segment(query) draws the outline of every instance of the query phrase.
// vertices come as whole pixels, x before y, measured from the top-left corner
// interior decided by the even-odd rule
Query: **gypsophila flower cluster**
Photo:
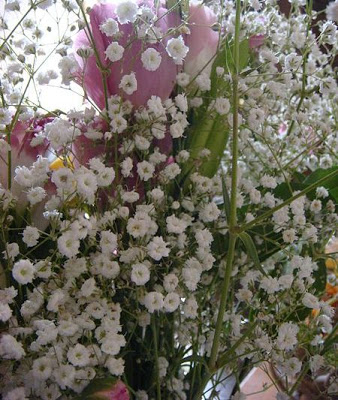
[[[289,391],[294,391],[293,382],[303,373],[314,378],[323,373],[334,376],[333,340],[335,333],[335,299],[324,295],[326,287],[336,287],[336,271],[327,271],[325,248],[337,231],[337,86],[334,76],[334,58],[337,52],[336,2],[327,8],[327,20],[317,22],[317,31],[311,25],[315,12],[296,1],[288,18],[280,12],[275,1],[251,1],[241,9],[239,37],[235,3],[185,4],[126,0],[99,3],[86,10],[81,1],[36,1],[29,5],[17,0],[10,0],[0,12],[0,67],[3,72],[0,89],[0,352],[0,393],[3,399],[87,399],[86,387],[94,382],[101,397],[145,400],[156,399],[178,400],[219,398],[222,373],[241,377],[243,365],[257,366],[266,361],[273,365]],[[83,90],[81,106],[65,110],[46,110],[39,97],[56,83],[65,90]],[[54,12],[67,20],[65,27],[59,21],[58,40],[51,40],[52,24],[43,31],[43,16]],[[46,69],[50,54],[58,58]],[[204,392],[206,385],[212,386],[212,394]],[[245,398],[238,392],[232,398]]]

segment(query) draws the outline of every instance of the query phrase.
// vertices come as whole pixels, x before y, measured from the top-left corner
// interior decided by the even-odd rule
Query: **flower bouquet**
[[[6,0],[0,9],[1,25],[0,63],[2,72],[0,91],[0,252],[1,268],[0,313],[0,392],[4,400],[43,399],[185,400],[220,399],[225,386],[233,399],[245,399],[239,384],[252,367],[267,362],[274,366],[284,383],[277,399],[289,399],[308,372],[328,371],[328,396],[338,390],[334,381],[336,327],[333,323],[335,298],[322,297],[327,283],[336,286],[336,275],[325,268],[326,247],[337,230],[338,171],[337,166],[337,86],[334,77],[334,61],[337,51],[337,1],[327,8],[327,20],[318,18],[311,1],[295,0],[287,17],[275,1],[215,1],[205,4],[183,0],[126,0],[87,4],[81,0]],[[52,86],[63,89],[59,109],[46,107]],[[75,91],[82,104],[62,110],[63,103]]]

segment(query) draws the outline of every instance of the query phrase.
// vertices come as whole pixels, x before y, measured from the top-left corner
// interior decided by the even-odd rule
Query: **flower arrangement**
[[[283,390],[277,399],[289,399],[306,376],[329,373],[328,396],[338,390],[334,381],[336,326],[333,321],[337,292],[323,298],[327,283],[336,287],[336,271],[327,269],[325,248],[337,231],[337,91],[334,62],[337,51],[337,1],[328,5],[327,20],[319,20],[311,2],[293,1],[289,16],[282,14],[276,1],[214,1],[207,4],[186,1],[114,0],[88,6],[81,0],[33,0],[27,4],[18,0],[6,0],[2,12],[0,53],[2,73],[0,92],[0,239],[2,287],[0,291],[0,392],[5,400],[42,399],[191,400],[220,398],[223,382],[232,377],[232,399],[245,399],[239,384],[251,367],[268,361],[283,380]],[[59,87],[81,89],[82,106],[69,110],[47,110],[38,97],[59,78]],[[52,24],[41,30],[47,16],[57,25],[57,44]],[[58,57],[58,69],[44,67],[50,57]]]

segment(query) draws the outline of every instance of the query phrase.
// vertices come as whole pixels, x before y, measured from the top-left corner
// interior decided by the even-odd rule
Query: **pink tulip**
[[[130,399],[128,391],[125,385],[122,381],[118,381],[112,388],[97,392],[96,395],[97,395],[97,399],[104,400],[104,399],[109,400],[128,400]]]
[[[90,13],[90,20],[91,34],[102,66],[107,69],[107,86],[108,96],[119,94],[126,100],[130,100],[134,106],[145,105],[148,99],[153,95],[159,96],[163,101],[168,98],[173,89],[178,68],[166,52],[166,44],[170,37],[166,36],[161,43],[151,43],[140,40],[135,35],[133,23],[119,24],[120,37],[109,37],[100,31],[100,25],[110,18],[117,20],[115,11],[116,4],[99,4],[94,6]],[[91,55],[88,59],[83,59],[76,53],[75,55],[81,70],[79,76],[78,83],[83,84],[84,88],[91,99],[97,104],[100,109],[104,109],[104,92],[101,72],[98,67],[95,55]],[[176,11],[166,14],[168,10],[160,6],[157,13],[153,4],[138,1],[138,6],[144,5],[151,8],[157,16],[158,20],[155,26],[165,34],[169,28],[179,26],[179,16]],[[144,68],[140,55],[148,48],[152,48],[158,51],[162,58],[160,65],[156,71],[149,71]],[[119,88],[122,77],[130,73],[134,71],[137,82],[137,90],[129,96]],[[125,50],[121,60],[113,62],[106,58],[105,51],[112,41],[117,41]],[[76,37],[74,43],[75,52],[83,46],[90,47],[89,33],[84,29]]]
[[[36,160],[38,155],[44,156],[47,151],[48,145],[46,141],[42,144],[38,146],[32,147],[31,142],[35,135],[43,129],[46,123],[51,122],[52,118],[45,118],[37,120],[31,120],[27,122],[17,122],[14,127],[10,137],[11,155],[11,192],[19,198],[23,197],[22,187],[15,182],[14,177],[15,167],[22,166],[30,167]],[[3,187],[7,189],[8,187],[8,178],[7,151],[0,150],[0,182]]]
[[[128,390],[126,386],[122,381],[112,377],[107,378],[99,379],[94,379],[84,390],[79,397],[75,399],[79,400],[130,400],[129,394]]]
[[[255,49],[263,45],[263,44],[265,40],[265,35],[261,34],[257,35],[255,35],[250,37],[249,40],[249,46],[251,49]]]
[[[217,18],[210,8],[201,4],[193,4],[190,6],[189,13],[188,26],[190,30],[190,34],[186,35],[186,45],[190,48],[184,64],[184,71],[194,77],[203,71],[205,73],[210,74],[213,61],[217,51],[219,40],[219,32],[213,30],[212,26],[217,22]]]

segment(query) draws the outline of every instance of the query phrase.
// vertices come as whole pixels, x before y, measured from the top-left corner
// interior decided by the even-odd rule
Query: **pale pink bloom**
[[[254,35],[249,38],[249,47],[252,49],[258,48],[258,47],[262,46],[265,40],[265,35],[261,34],[257,34],[259,35]]]
[[[184,71],[193,77],[197,75],[202,71],[205,73],[210,74],[213,61],[217,51],[219,40],[219,32],[212,29],[213,25],[217,22],[217,18],[210,8],[201,4],[196,3],[190,5],[189,14],[188,27],[190,31],[190,34],[185,35],[185,44],[189,47],[189,51],[185,59],[184,66]]]
[[[126,100],[130,100],[134,106],[145,105],[148,99],[153,95],[159,96],[163,100],[168,98],[174,86],[177,72],[177,67],[164,48],[171,36],[165,36],[160,43],[147,43],[135,37],[134,23],[125,23],[119,26],[120,37],[113,37],[108,36],[100,30],[100,26],[109,18],[117,20],[116,11],[116,4],[95,4],[90,13],[90,22],[91,32],[100,61],[104,67],[108,68],[109,73],[107,79],[108,96],[119,94]],[[76,37],[74,43],[75,56],[80,67],[78,83],[83,84],[89,96],[102,110],[105,106],[104,101],[104,92],[101,73],[98,68],[96,59],[94,54],[84,61],[75,51],[83,46],[90,46],[87,32],[83,30]],[[174,11],[167,14],[167,9],[160,6],[157,12],[157,21],[155,26],[165,34],[170,27],[178,26],[180,21],[178,12]],[[141,55],[148,48],[154,48],[161,57],[161,62],[156,71],[150,71],[144,68]],[[137,82],[137,90],[129,96],[119,88],[122,77],[134,71]],[[125,49],[121,59],[111,63],[104,52],[113,41],[117,43]],[[138,6],[144,5],[151,7],[149,3],[138,1]],[[83,72],[83,82],[80,76]],[[156,9],[152,6],[154,14]]]

